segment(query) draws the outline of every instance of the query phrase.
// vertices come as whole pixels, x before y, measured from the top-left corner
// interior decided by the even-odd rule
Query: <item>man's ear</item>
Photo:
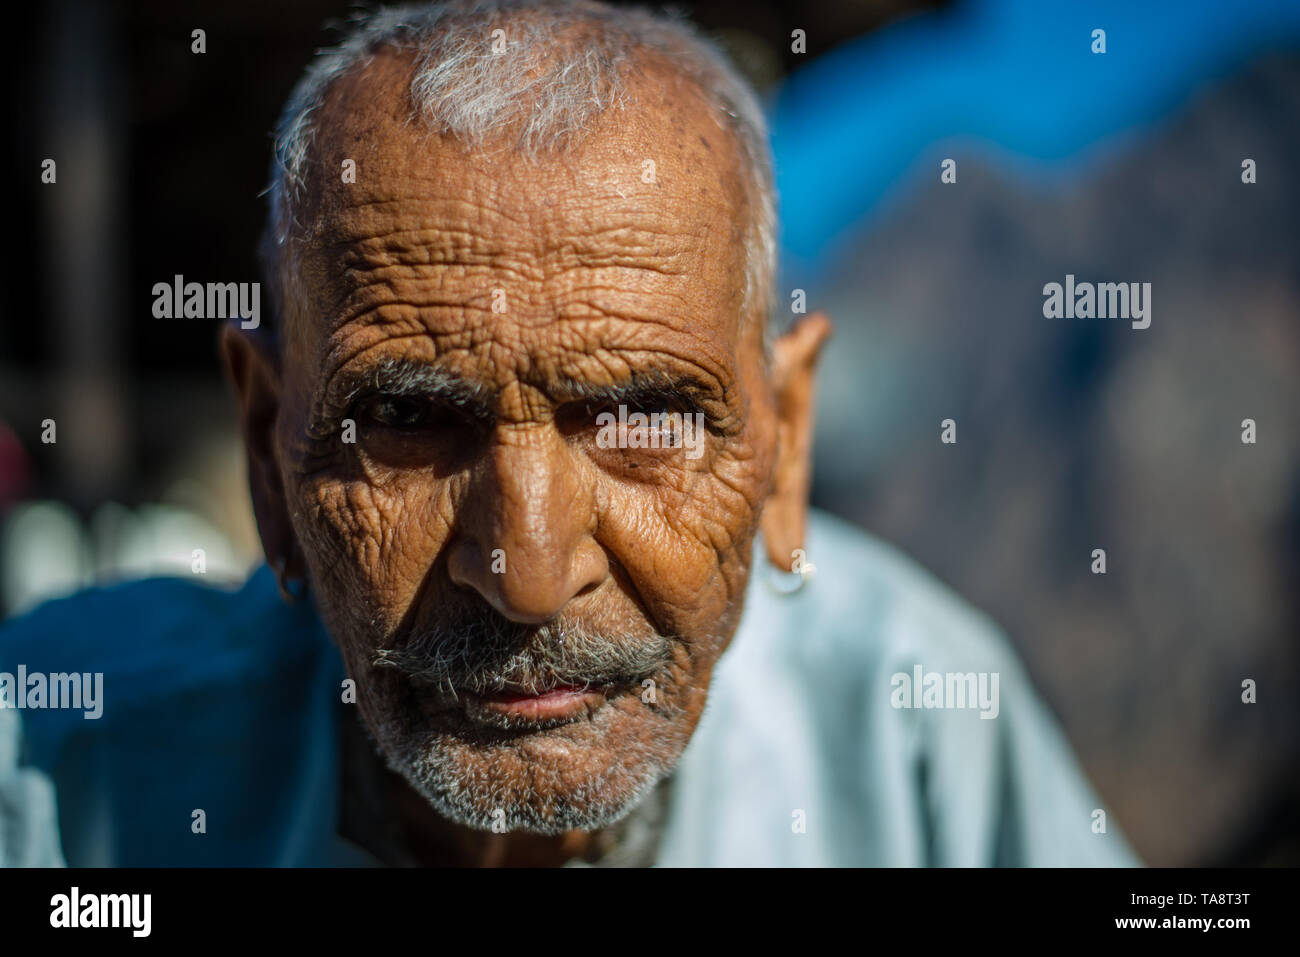
[[[242,330],[236,322],[228,322],[221,328],[220,345],[226,374],[236,394],[246,455],[250,491],[259,533],[267,561],[274,569],[280,561],[286,562],[289,573],[302,574],[288,514],[275,443],[275,431],[280,407],[281,387],[280,363],[275,343],[265,328]]]
[[[771,373],[777,420],[777,458],[772,491],[765,505],[761,520],[761,529],[769,560],[781,570],[791,571],[795,550],[803,548],[811,480],[815,374],[818,359],[823,345],[832,332],[832,326],[826,315],[819,311],[804,316],[773,344]]]

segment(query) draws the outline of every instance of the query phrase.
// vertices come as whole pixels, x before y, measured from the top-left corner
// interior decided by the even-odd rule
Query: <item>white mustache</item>
[[[454,626],[435,626],[399,648],[380,648],[371,662],[376,667],[397,669],[418,683],[434,686],[440,693],[454,695],[463,692],[487,694],[509,690],[536,696],[561,686],[594,687],[638,682],[663,670],[671,661],[672,640],[656,632],[647,637],[615,636],[592,631],[580,625],[556,624],[523,627],[493,615],[468,619]]]

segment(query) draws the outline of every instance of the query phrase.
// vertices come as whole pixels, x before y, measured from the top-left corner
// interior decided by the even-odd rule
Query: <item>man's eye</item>
[[[672,416],[680,417],[680,412],[670,403],[639,404],[632,405],[609,403],[598,405],[587,405],[587,415],[593,419],[601,415],[611,415],[623,421],[652,422],[667,422]]]
[[[669,405],[654,407],[637,407],[629,410],[629,421],[632,428],[639,428],[669,436],[673,435],[679,430],[681,415]]]
[[[673,449],[682,447],[685,439],[686,422],[683,413],[669,403],[654,403],[635,406],[619,405],[607,405],[589,411],[589,422],[596,427],[596,444],[602,448],[638,449]]]
[[[363,414],[368,420],[391,428],[408,429],[420,428],[430,423],[431,419],[428,404],[418,400],[399,397],[379,397],[366,402],[362,409]]]

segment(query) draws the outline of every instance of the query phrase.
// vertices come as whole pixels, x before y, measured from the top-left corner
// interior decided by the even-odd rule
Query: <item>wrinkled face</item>
[[[319,118],[317,180],[304,220],[317,233],[291,261],[298,287],[287,307],[275,449],[286,510],[320,611],[357,683],[359,708],[390,763],[445,816],[464,825],[550,832],[597,828],[618,818],[675,763],[701,716],[712,669],[737,626],[759,514],[772,481],[776,442],[773,405],[757,337],[741,317],[745,216],[737,152],[696,93],[666,77],[638,87],[639,105],[604,118],[579,144],[529,162],[502,143],[475,149],[406,125],[407,65],[389,54],[336,86]],[[355,184],[338,175],[347,158],[356,160]]]

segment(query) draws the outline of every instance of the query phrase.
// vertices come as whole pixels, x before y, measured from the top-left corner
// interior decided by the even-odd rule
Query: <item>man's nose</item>
[[[594,493],[584,486],[562,435],[539,428],[497,438],[488,457],[473,478],[457,522],[458,532],[448,554],[448,570],[453,583],[474,589],[503,616],[518,623],[539,624],[556,617],[572,599],[599,586],[610,573],[606,554],[594,537]]]

